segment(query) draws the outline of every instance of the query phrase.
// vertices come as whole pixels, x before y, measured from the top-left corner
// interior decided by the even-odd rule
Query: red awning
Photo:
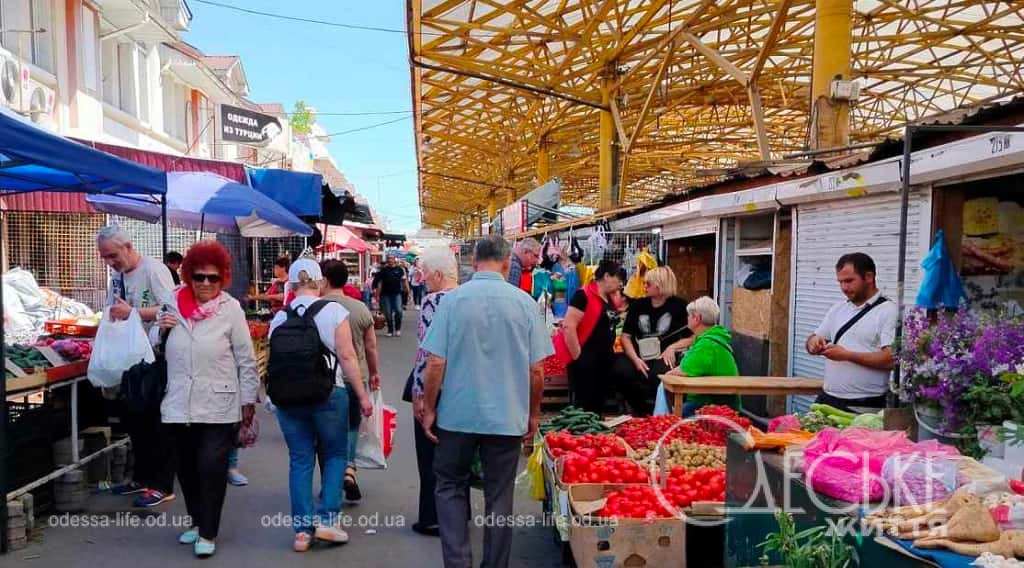
[[[324,244],[317,248],[317,252],[338,252],[343,250],[347,250],[359,253],[368,251],[375,252],[376,248],[362,240],[351,231],[345,227],[333,226],[329,226],[324,236]]]
[[[164,171],[197,172],[211,172],[248,186],[244,165],[238,163],[173,155],[138,149],[82,140],[77,140],[82,143],[111,154]],[[0,204],[4,210],[64,213],[99,213],[85,201],[83,193],[35,192],[1,198]]]

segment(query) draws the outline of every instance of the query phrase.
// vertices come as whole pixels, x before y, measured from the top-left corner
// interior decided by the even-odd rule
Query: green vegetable
[[[826,417],[833,416],[847,419],[852,421],[857,415],[857,414],[838,409],[829,405],[816,403],[810,406],[810,410],[819,412],[819,413]]]
[[[882,412],[878,413],[868,413],[859,415],[853,419],[850,425],[852,427],[857,427],[866,428],[874,430],[883,430],[883,419]]]
[[[818,432],[824,428],[833,426],[825,416],[818,412],[813,410],[798,417],[801,423],[801,428],[806,431],[814,433]]]

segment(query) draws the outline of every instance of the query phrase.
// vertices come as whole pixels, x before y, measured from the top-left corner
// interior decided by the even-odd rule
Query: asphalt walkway
[[[417,478],[410,406],[399,399],[413,359],[416,344],[414,330],[409,325],[403,338],[380,337],[385,399],[399,411],[399,424],[396,448],[387,471],[361,471],[360,483],[365,497],[360,504],[345,508],[355,526],[349,530],[351,543],[337,547],[316,547],[303,555],[291,552],[292,529],[274,526],[274,518],[289,515],[287,449],[275,419],[261,409],[258,414],[261,425],[261,437],[256,447],[241,451],[241,468],[251,481],[249,487],[229,487],[216,556],[204,562],[211,565],[250,568],[324,566],[387,566],[404,567],[442,565],[439,539],[420,536],[409,528],[416,520]],[[7,568],[35,567],[134,568],[194,566],[196,561],[189,546],[177,545],[176,538],[181,529],[171,525],[186,514],[182,498],[152,510],[139,511],[130,507],[130,498],[102,494],[91,497],[88,510],[72,517],[39,519],[47,525],[27,548],[0,557],[0,566]],[[552,529],[542,526],[540,503],[529,499],[527,485],[518,484],[516,513],[523,516],[523,526],[516,529],[512,565],[536,567],[560,566],[560,550],[553,542]],[[474,529],[474,560],[479,563],[483,532]],[[474,491],[474,514],[483,514],[482,492]],[[104,526],[59,526],[60,521],[76,520]],[[414,321],[414,312],[408,313],[407,321]]]

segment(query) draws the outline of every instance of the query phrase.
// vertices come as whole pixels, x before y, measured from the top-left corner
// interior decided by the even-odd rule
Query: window
[[[118,42],[111,40],[102,42],[102,79],[103,101],[115,107],[120,107],[119,78],[119,71],[117,47]]]
[[[169,75],[165,75],[162,82],[164,113],[164,130],[166,134],[182,142],[186,141],[187,91],[185,87],[172,79]]]
[[[86,90],[95,92],[99,90],[99,76],[97,64],[99,42],[96,13],[90,8],[83,6],[82,11],[81,39],[82,73],[83,85]]]
[[[129,114],[137,115],[137,73],[136,49],[133,43],[118,43],[117,48],[117,55],[119,75],[119,108]]]
[[[0,26],[4,31],[0,35],[0,45],[20,58],[48,71],[53,71],[53,33],[52,29],[50,0],[0,0]]]

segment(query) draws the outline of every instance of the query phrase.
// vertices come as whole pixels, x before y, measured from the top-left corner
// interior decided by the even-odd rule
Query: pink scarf
[[[181,287],[177,292],[177,301],[179,310],[181,314],[189,323],[193,325],[198,322],[215,316],[219,312],[220,304],[220,295],[200,305],[197,300],[191,287],[186,285]]]

